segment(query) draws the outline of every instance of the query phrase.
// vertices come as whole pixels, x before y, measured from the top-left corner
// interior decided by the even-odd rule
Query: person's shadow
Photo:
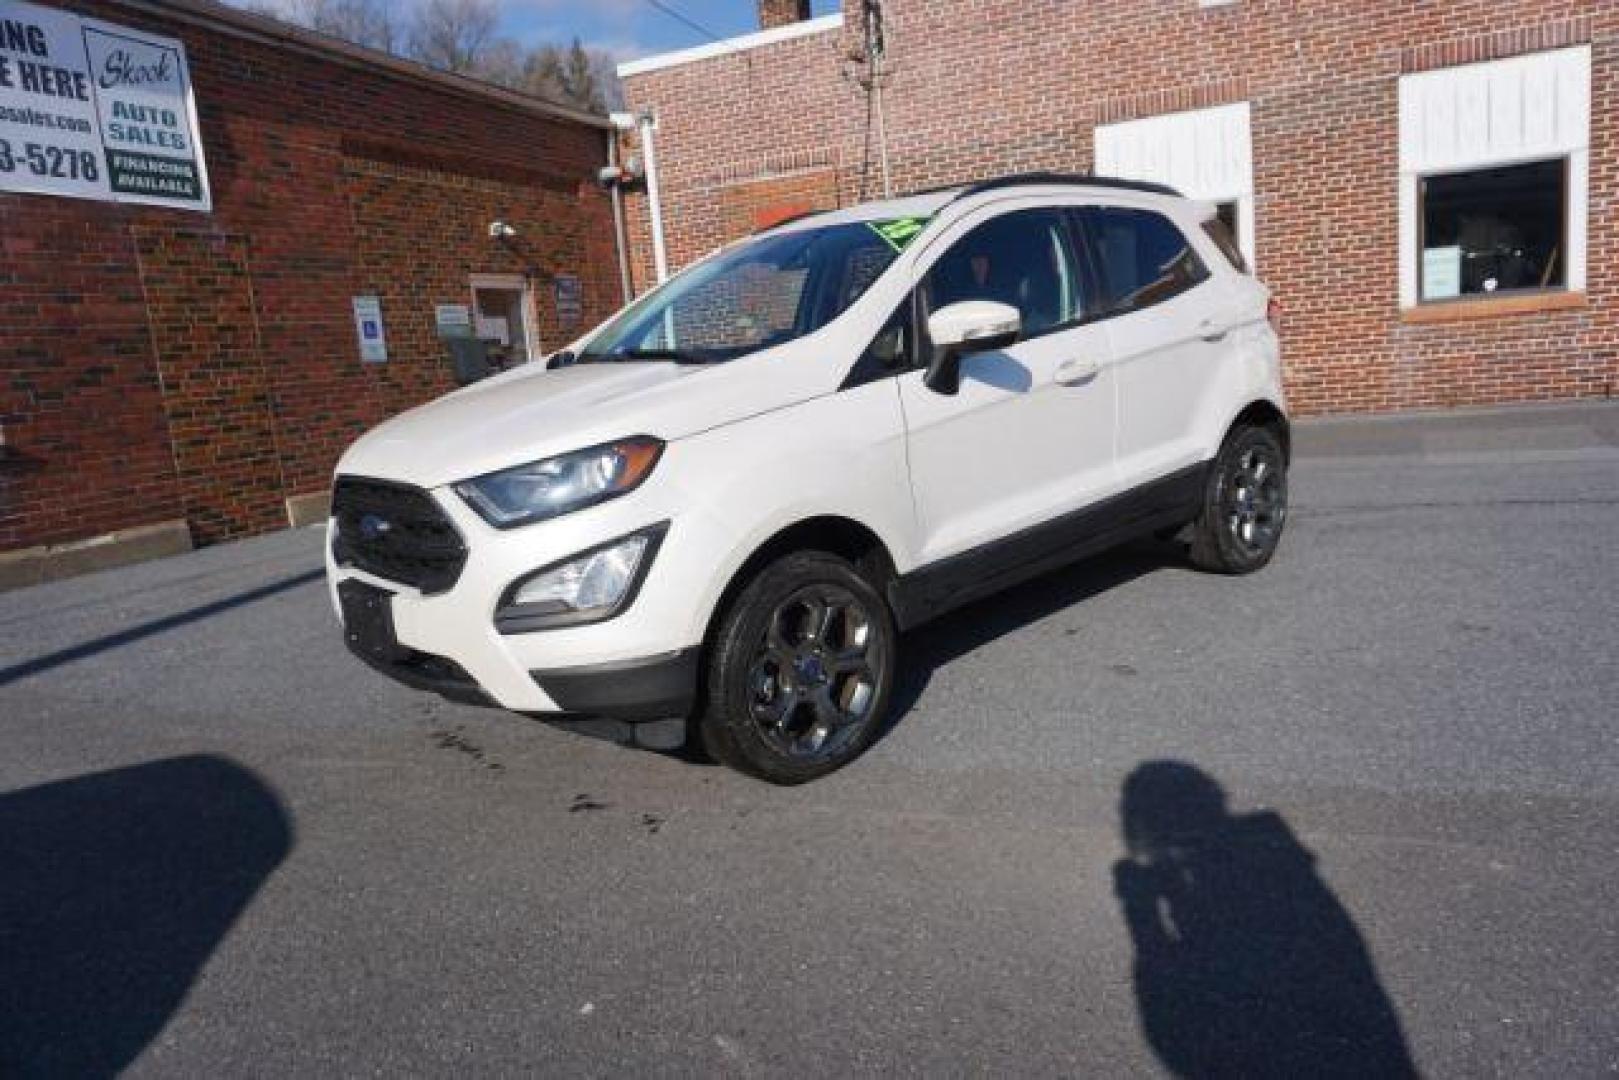
[[[1192,765],[1162,760],[1138,766],[1123,784],[1121,812],[1126,856],[1114,867],[1115,887],[1135,949],[1134,988],[1145,1037],[1167,1070],[1184,1077],[1325,1076],[1417,1076],[1395,1009],[1380,984],[1365,943],[1344,907],[1316,871],[1312,854],[1299,843],[1282,817],[1273,812],[1232,815],[1219,783]]]
[[[0,1077],[112,1076],[130,1065],[178,1009],[198,973],[248,903],[292,847],[292,829],[279,799],[254,773],[223,758],[193,755],[93,774],[0,795]]]

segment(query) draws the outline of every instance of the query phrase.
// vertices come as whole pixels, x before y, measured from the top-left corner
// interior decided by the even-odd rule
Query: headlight
[[[633,600],[669,525],[664,522],[579,554],[520,579],[507,588],[496,611],[496,625],[502,633],[516,633],[603,621],[623,611]]]
[[[649,476],[665,445],[660,440],[647,436],[639,436],[492,473],[453,485],[458,494],[491,525],[502,529],[550,518],[600,503],[633,490]]]

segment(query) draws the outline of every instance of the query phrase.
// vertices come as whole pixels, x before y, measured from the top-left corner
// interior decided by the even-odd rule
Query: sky
[[[623,60],[699,45],[711,39],[661,10],[649,0],[502,0],[502,32],[528,45],[548,41],[565,43],[577,35],[588,47],[602,49]],[[663,7],[672,9],[721,38],[758,30],[756,0],[659,0]],[[812,13],[817,16],[835,12],[841,8],[840,0],[812,0]]]

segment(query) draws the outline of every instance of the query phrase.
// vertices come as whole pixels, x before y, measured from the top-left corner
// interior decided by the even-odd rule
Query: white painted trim
[[[1250,102],[1242,102],[1174,112],[1096,126],[1093,133],[1093,156],[1098,174],[1167,183],[1189,198],[1216,204],[1234,201],[1237,205],[1237,243],[1251,267],[1257,267]]]
[[[838,29],[843,26],[843,14],[839,12],[828,15],[759,31],[677,51],[659,54],[618,64],[617,71],[619,77],[624,78],[795,39]]]

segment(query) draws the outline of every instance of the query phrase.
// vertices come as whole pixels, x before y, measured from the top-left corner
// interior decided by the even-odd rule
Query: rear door
[[[1109,330],[1119,398],[1117,460],[1121,482],[1132,489],[1197,463],[1202,455],[1197,420],[1220,375],[1220,352],[1236,313],[1223,309],[1207,266],[1175,221],[1156,210],[1127,206],[1093,206],[1081,215],[1105,294],[1099,314]]]
[[[1024,337],[1004,350],[981,353],[963,359],[959,393],[945,396],[924,386],[922,370],[913,370],[898,380],[906,419],[914,502],[923,536],[921,560],[927,562],[995,542],[1096,500],[1116,488],[1113,458],[1115,391],[1105,329],[1085,322],[1088,280],[1071,214],[1062,207],[1019,202],[992,205],[964,218],[932,244],[917,263],[914,281],[920,326],[925,327],[928,313],[962,300],[995,300],[1019,308]]]

